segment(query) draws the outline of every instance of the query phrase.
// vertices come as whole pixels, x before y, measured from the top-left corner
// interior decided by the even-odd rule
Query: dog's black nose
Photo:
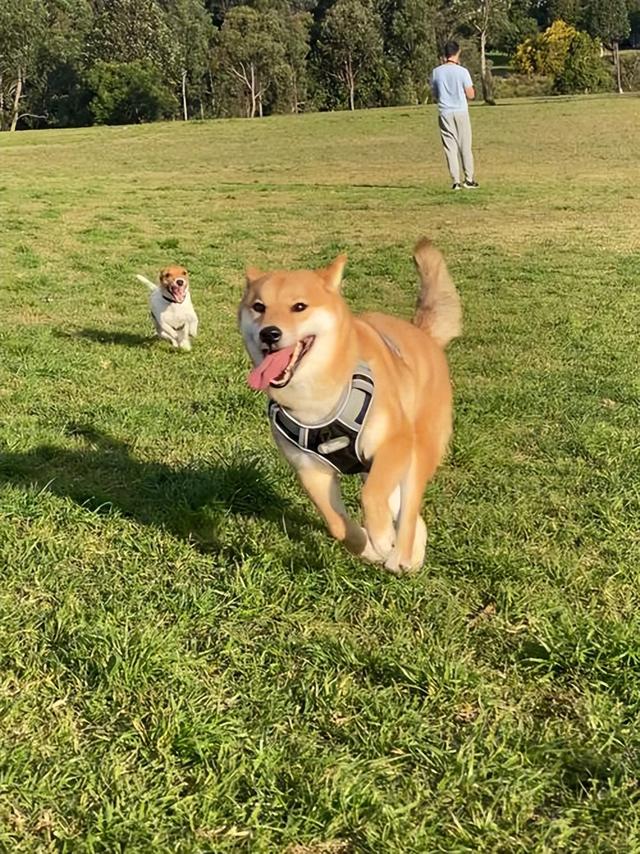
[[[260,330],[259,336],[261,341],[271,347],[277,343],[282,338],[282,332],[277,326],[267,326]]]

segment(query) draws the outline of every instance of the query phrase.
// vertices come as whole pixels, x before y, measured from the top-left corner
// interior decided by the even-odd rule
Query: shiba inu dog
[[[461,303],[441,253],[424,237],[413,250],[421,285],[413,323],[380,313],[352,314],[340,292],[346,256],[340,255],[326,269],[264,272],[250,267],[246,272],[246,289],[239,308],[239,327],[254,367],[247,380],[252,388],[267,392],[272,430],[279,449],[296,470],[300,480],[333,535],[353,553],[368,561],[379,562],[396,575],[416,570],[423,564],[427,539],[426,526],[419,514],[424,491],[444,455],[452,432],[452,393],[444,347],[461,332]],[[365,478],[362,491],[363,527],[348,516],[339,492],[339,473],[361,473]]]
[[[187,350],[191,350],[191,338],[196,337],[198,329],[198,319],[191,299],[188,272],[184,267],[174,265],[161,270],[159,276],[159,284],[155,284],[141,275],[136,275],[137,279],[147,285],[150,291],[149,298],[149,305],[157,336],[171,343],[173,347]]]

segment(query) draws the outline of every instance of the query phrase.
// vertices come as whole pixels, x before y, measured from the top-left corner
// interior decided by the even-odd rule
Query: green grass
[[[9,851],[396,852],[640,851],[640,617],[638,292],[640,205],[637,189],[638,99],[610,97],[508,104],[472,110],[480,192],[450,194],[432,108],[191,124],[1,135],[0,228],[0,555],[4,569],[0,594],[0,849]],[[456,397],[456,431],[451,454],[428,491],[423,511],[430,531],[427,567],[414,579],[398,580],[353,559],[329,538],[269,439],[263,400],[250,392],[235,317],[244,265],[311,265],[348,251],[347,297],[352,305],[409,314],[416,289],[409,251],[420,233],[430,233],[445,250],[465,305],[465,336],[450,349]],[[174,260],[189,266],[203,331],[190,355],[150,342],[145,290],[133,278]],[[357,509],[357,484],[346,483],[348,502]]]

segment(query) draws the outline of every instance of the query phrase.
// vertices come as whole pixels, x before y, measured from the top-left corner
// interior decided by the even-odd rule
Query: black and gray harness
[[[268,412],[272,427],[288,440],[306,453],[310,453],[328,464],[341,474],[355,474],[369,472],[371,462],[364,458],[359,439],[374,397],[374,384],[371,372],[365,363],[358,364],[342,399],[333,415],[323,424],[305,425],[295,419],[289,412],[274,401],[269,402]]]

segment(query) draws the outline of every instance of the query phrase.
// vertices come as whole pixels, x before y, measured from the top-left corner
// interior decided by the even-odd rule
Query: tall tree
[[[24,115],[21,108],[28,82],[33,78],[37,70],[36,61],[39,47],[44,40],[46,31],[46,10],[42,0],[2,0],[0,7],[0,130],[8,123],[10,131],[15,131],[19,121]]]
[[[326,68],[329,74],[334,76],[344,85],[347,95],[349,108],[354,111],[360,83],[366,72],[370,72],[383,63],[383,44],[380,29],[380,20],[369,0],[337,0],[327,14],[322,26],[319,42],[320,52],[324,55]]]
[[[605,45],[611,49],[615,68],[618,92],[622,94],[622,87],[619,48],[619,43],[629,35],[630,29],[629,14],[625,0],[588,0],[585,12],[585,17],[588,30],[592,36],[600,38]]]
[[[509,0],[454,0],[461,26],[469,26],[478,39],[480,55],[481,81],[483,100],[489,104],[495,104],[493,93],[493,84],[487,61],[487,49],[488,39],[494,37],[506,29],[508,21]]]
[[[190,103],[195,98],[203,114],[203,96],[204,82],[208,68],[214,32],[210,16],[202,0],[168,0],[164,4],[167,15],[167,21],[171,35],[175,68],[179,77],[180,100],[184,121],[188,120]]]
[[[97,61],[124,63],[134,61],[149,61],[159,69],[169,69],[173,74],[176,61],[175,47],[166,13],[156,0],[100,0],[92,32],[89,37],[87,47],[87,60],[90,65]]]
[[[427,97],[429,91],[428,82],[431,70],[437,64],[438,56],[435,21],[436,11],[436,0],[379,0],[378,7],[382,23],[385,53],[393,75],[394,98],[401,103],[408,101],[421,102]]]
[[[36,56],[37,73],[28,99],[30,111],[37,114],[36,124],[51,126],[63,126],[85,124],[89,122],[88,105],[89,95],[84,77],[85,71],[83,56],[87,39],[93,25],[93,11],[90,0],[43,0],[46,14],[46,34],[40,41]]]
[[[226,85],[226,89],[245,102],[245,114],[251,118],[264,115],[265,97],[277,80],[287,74],[286,50],[277,18],[278,10],[257,9],[249,6],[237,6],[227,12],[222,26],[216,35],[214,61],[215,69]]]

